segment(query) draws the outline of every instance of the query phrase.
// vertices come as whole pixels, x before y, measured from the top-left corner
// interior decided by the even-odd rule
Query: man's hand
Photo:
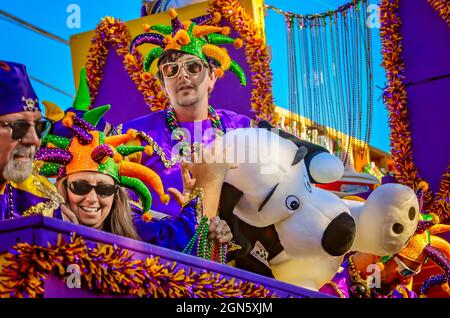
[[[75,224],[79,224],[78,220],[75,213],[66,206],[67,205],[62,204],[60,207],[64,221],[68,221]]]
[[[227,153],[228,149],[224,149],[220,157],[219,152],[218,154],[223,137],[216,137],[213,143],[209,146],[200,145],[197,151],[192,154],[192,163],[186,163],[186,167],[197,181],[195,185],[198,187],[207,188],[216,186],[217,187],[221,187],[224,180],[229,170],[232,169],[237,168],[238,164],[226,163]]]
[[[188,199],[193,189],[196,182],[196,179],[191,177],[189,170],[188,171],[186,162],[182,162],[181,165],[181,171],[183,183],[183,193],[181,193],[178,189],[171,187],[167,189],[167,192],[171,193],[172,195],[175,199],[180,207],[182,207]]]
[[[217,241],[219,243],[227,243],[231,241],[233,237],[231,230],[226,221],[222,220],[217,216],[213,216],[210,220],[208,232],[208,239]]]
[[[193,162],[185,164],[196,180],[195,187],[203,189],[205,195],[203,203],[203,214],[207,216],[211,219],[216,216],[219,204],[221,190],[223,182],[229,170],[237,167],[237,165],[226,163],[226,148],[222,151],[220,147],[221,143],[221,138],[217,137],[212,145],[207,147],[200,146],[198,150],[200,150],[193,153]]]
[[[215,197],[220,195],[220,190],[223,182],[229,169],[233,169],[237,167],[237,164],[231,164],[223,162],[216,162],[216,152],[221,142],[221,138],[217,136],[211,147],[205,147],[200,144],[199,151],[192,154],[192,162],[182,161],[181,164],[181,171],[183,183],[183,194],[178,189],[171,187],[166,190],[172,195],[180,206],[180,207],[184,205],[195,187],[203,188],[205,192],[205,198],[209,203],[209,198],[212,197],[213,202],[218,201]],[[226,150],[224,150],[222,158],[226,158]]]

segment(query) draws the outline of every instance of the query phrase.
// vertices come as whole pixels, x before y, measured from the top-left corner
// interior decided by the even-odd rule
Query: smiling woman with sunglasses
[[[41,171],[45,176],[57,178],[57,189],[66,202],[61,208],[65,220],[78,224],[134,239],[181,251],[184,249],[195,233],[197,221],[197,213],[196,200],[187,201],[183,200],[182,209],[178,216],[171,218],[165,218],[154,222],[150,220],[150,212],[152,197],[147,186],[151,186],[158,195],[160,200],[168,202],[169,195],[165,193],[160,177],[149,168],[124,159],[125,155],[144,152],[150,156],[152,147],[132,146],[125,145],[137,135],[133,129],[124,134],[107,137],[88,122],[77,116],[72,112],[67,112],[61,123],[73,133],[73,139],[51,134],[44,139],[45,146],[40,147],[35,159],[45,161]],[[211,221],[208,228],[208,239],[223,243],[229,242],[232,237],[230,229],[223,220],[217,218]],[[140,199],[140,205],[132,203],[124,186],[134,191]],[[190,179],[186,178],[184,194],[192,190],[193,185]],[[172,192],[178,202],[182,196],[179,192]]]
[[[71,174],[65,177],[58,179],[57,186],[58,191],[65,200],[66,204],[61,207],[65,219],[71,222],[87,226],[115,234],[135,239],[140,239],[133,224],[132,220],[128,194],[125,190],[117,185],[112,177],[103,173],[91,171],[79,171]]]
[[[122,135],[107,137],[88,122],[71,112],[67,112],[62,120],[62,124],[73,134],[72,138],[67,138],[59,135],[51,134],[45,138],[35,157],[45,162],[41,170],[44,175],[57,178],[56,186],[60,195],[64,198],[65,202],[61,207],[64,219],[74,223],[134,239],[140,239],[135,227],[128,194],[124,187],[128,187],[136,193],[142,201],[144,213],[150,209],[152,199],[146,184],[151,185],[163,201],[170,197],[164,192],[164,188],[158,175],[148,168],[124,160],[123,155],[150,150],[144,147],[129,147],[124,144],[135,136],[134,130]],[[175,244],[165,246],[174,248]],[[155,239],[152,243],[158,243]]]

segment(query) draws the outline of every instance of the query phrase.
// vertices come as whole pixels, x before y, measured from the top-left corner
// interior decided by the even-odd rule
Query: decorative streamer
[[[373,105],[373,62],[371,50],[371,29],[365,24],[369,14],[367,10],[369,0],[354,0],[340,7],[336,10],[320,14],[314,14],[302,15],[289,12],[284,12],[272,6],[265,7],[284,15],[286,24],[288,56],[289,98],[289,110],[308,118],[307,125],[307,140],[318,143],[317,136],[325,133],[325,127],[331,127],[338,131],[338,139],[341,139],[344,150],[336,154],[347,164],[351,163],[353,143],[362,158],[366,154],[370,137]]]
[[[287,50],[288,72],[289,102],[289,111],[290,121],[292,124],[293,116],[294,112],[298,109],[299,103],[296,85],[298,81],[296,69],[297,69],[296,63],[297,57],[295,44],[294,39],[294,18],[291,16],[285,16],[285,19],[287,26],[286,30],[287,32],[286,36],[287,40]]]

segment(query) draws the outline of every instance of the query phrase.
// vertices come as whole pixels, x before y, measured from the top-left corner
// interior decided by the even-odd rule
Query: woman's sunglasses
[[[401,276],[405,278],[411,277],[418,274],[421,271],[421,267],[417,268],[419,269],[413,270],[411,269],[407,266],[396,256],[393,258],[396,263],[398,266],[398,271]]]
[[[66,187],[73,193],[77,195],[86,195],[92,191],[92,189],[94,189],[97,195],[98,195],[104,198],[109,197],[116,193],[118,187],[117,185],[107,184],[101,184],[94,186],[86,182],[76,182],[78,181],[71,182],[67,182],[66,180]]]
[[[28,131],[30,126],[34,126],[35,131],[38,138],[44,138],[50,131],[52,127],[53,123],[50,119],[42,118],[41,120],[31,123],[27,121],[20,120],[12,122],[0,122],[0,126],[7,127],[11,128],[12,133],[11,138],[16,140],[24,138]]]
[[[179,73],[182,66],[185,69],[188,74],[192,75],[196,75],[202,72],[204,66],[204,62],[200,60],[188,60],[190,61],[182,62],[170,62],[162,65],[161,67],[161,71],[165,78],[172,78],[176,77]]]

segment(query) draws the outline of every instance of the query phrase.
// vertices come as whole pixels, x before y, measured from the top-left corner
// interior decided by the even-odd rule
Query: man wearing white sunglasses
[[[139,35],[132,42],[129,49],[133,52],[140,45],[150,43],[158,46],[151,50],[144,62],[144,70],[148,71],[153,62],[157,61],[158,70],[156,74],[162,89],[170,101],[168,109],[150,114],[123,124],[121,131],[126,131],[131,128],[144,132],[146,136],[141,136],[141,143],[148,143],[150,137],[161,149],[159,156],[143,156],[140,162],[158,173],[165,186],[171,187],[168,191],[176,197],[167,206],[155,199],[152,209],[174,216],[178,215],[180,208],[176,201],[182,201],[187,195],[181,192],[183,188],[183,176],[190,173],[181,169],[180,163],[170,162],[171,159],[184,158],[189,160],[198,145],[211,143],[218,136],[224,134],[226,129],[249,127],[251,122],[249,117],[221,109],[215,109],[209,103],[209,98],[217,79],[228,70],[236,74],[242,86],[246,85],[246,77],[240,66],[230,58],[226,50],[217,45],[232,44],[237,48],[242,47],[242,40],[228,37],[229,28],[204,25],[213,18],[212,14],[180,22],[174,9],[168,12],[172,20],[170,25],[158,25],[150,27],[152,31]],[[213,194],[205,195],[208,204],[210,197],[217,198],[229,166],[224,164],[214,166],[208,177],[205,170],[200,171],[204,179],[197,175],[196,185]],[[211,217],[215,215],[218,202],[214,203],[212,208],[205,213]],[[200,184],[206,179],[213,183]]]

